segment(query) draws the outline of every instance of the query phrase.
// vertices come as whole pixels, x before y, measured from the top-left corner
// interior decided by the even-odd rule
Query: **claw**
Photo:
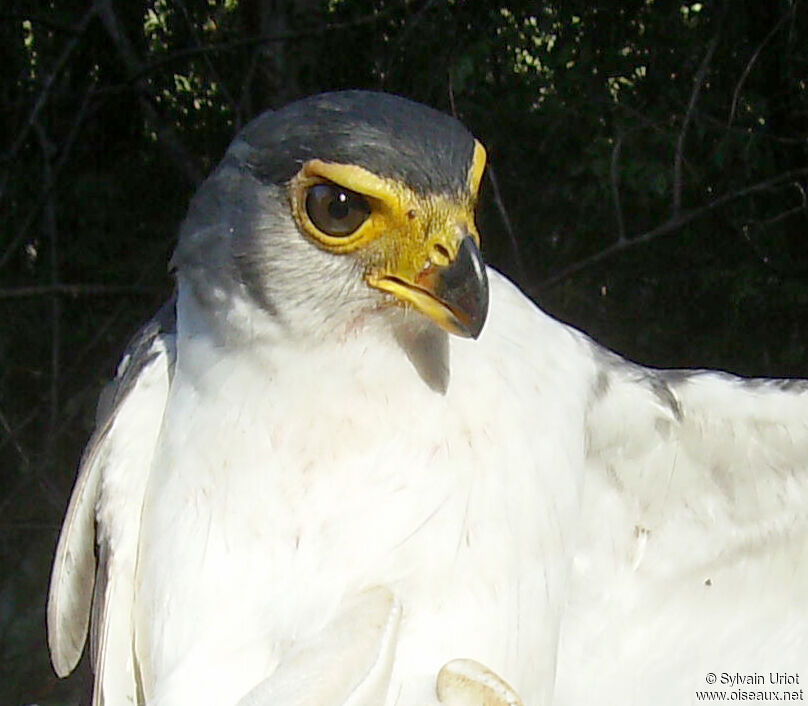
[[[439,701],[447,706],[523,706],[523,702],[511,686],[488,668],[471,659],[455,659],[443,666],[438,675],[436,687]]]

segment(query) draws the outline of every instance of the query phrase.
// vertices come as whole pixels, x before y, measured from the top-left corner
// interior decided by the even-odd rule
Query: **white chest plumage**
[[[560,420],[582,420],[583,410],[561,415],[548,400],[562,397],[563,370],[544,370],[518,389],[504,385],[508,340],[496,330],[477,344],[458,343],[450,350],[452,375],[444,395],[429,388],[398,346],[367,345],[362,335],[349,336],[337,348],[279,349],[261,362],[243,351],[231,357],[212,350],[204,336],[179,341],[177,367],[143,512],[136,590],[135,623],[136,648],[149,703],[171,704],[175,694],[195,703],[217,703],[251,687],[272,670],[292,643],[321,628],[344,596],[378,585],[389,587],[404,609],[389,702],[430,703],[437,669],[457,656],[474,657],[512,681],[529,704],[552,687],[558,607],[566,576],[570,522],[576,502],[583,444],[579,429],[564,427]],[[525,659],[525,653],[540,654],[546,641],[548,660]],[[479,355],[487,339],[491,356]]]
[[[526,706],[602,703],[688,703],[708,670],[802,672],[808,641],[804,462],[808,448],[804,383],[748,382],[711,373],[659,373],[616,359],[536,310],[496,273],[490,273],[492,317],[478,342],[450,339],[445,391],[393,338],[359,328],[331,346],[269,346],[265,356],[213,346],[191,319],[174,339],[154,339],[155,358],[140,369],[137,381],[91,448],[72,499],[58,553],[48,612],[56,667],[63,674],[79,659],[87,613],[88,538],[96,521],[99,546],[94,633],[99,703],[155,706],[301,704],[435,706],[435,674],[449,659],[472,658],[510,682]],[[368,651],[350,649],[366,637],[385,648],[369,658],[381,667],[364,680]],[[349,672],[355,679],[326,685],[312,698],[299,690]],[[343,698],[359,679],[373,698]]]

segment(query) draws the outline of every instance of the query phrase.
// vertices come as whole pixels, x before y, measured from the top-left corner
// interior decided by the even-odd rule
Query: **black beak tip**
[[[458,320],[459,335],[477,339],[482,331],[488,314],[489,298],[489,286],[485,266],[479,249],[472,236],[466,236],[462,241],[455,260],[444,273],[443,280],[444,290],[442,298],[449,304]]]

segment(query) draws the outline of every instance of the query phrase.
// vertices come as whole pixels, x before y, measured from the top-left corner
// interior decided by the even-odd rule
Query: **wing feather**
[[[61,677],[65,677],[75,668],[82,652],[88,625],[95,570],[94,541],[94,509],[99,484],[100,468],[96,460],[99,447],[95,435],[82,462],[67,511],[57,547],[50,584],[47,616],[50,653],[55,672]],[[103,431],[97,439],[104,437]]]
[[[724,535],[724,543],[716,543],[713,550],[727,553],[727,540],[739,548],[753,536],[805,532],[808,521],[808,381],[747,379],[712,371],[661,371],[644,368],[600,351],[599,379],[588,414],[589,459],[635,508],[637,522],[649,529],[698,523],[710,527],[710,536]]]
[[[808,382],[749,380],[711,371],[659,371],[638,366],[587,342],[594,352],[589,402],[585,420],[587,461],[578,534],[560,643],[556,696],[563,703],[589,703],[595,689],[604,703],[646,703],[678,705],[692,702],[694,690],[712,670],[751,674],[767,669],[800,672],[808,667],[808,430]]]
[[[96,681],[94,703],[125,703],[134,688],[131,641],[131,608],[137,541],[142,499],[161,424],[175,359],[174,304],[172,300],[134,337],[123,357],[116,378],[100,401],[98,426],[85,451],[58,544],[52,572],[47,615],[49,644],[54,668],[59,676],[66,676],[76,667],[84,646],[92,609],[91,655]],[[96,568],[96,544],[98,548],[98,564]]]

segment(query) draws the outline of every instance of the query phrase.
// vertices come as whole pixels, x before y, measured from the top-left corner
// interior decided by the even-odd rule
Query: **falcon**
[[[76,666],[89,630],[95,704],[169,706],[515,706],[696,703],[700,689],[730,689],[773,674],[793,679],[754,688],[781,692],[808,678],[808,383],[800,381],[742,379],[718,372],[654,370],[629,362],[545,314],[501,274],[483,265],[474,214],[486,158],[484,149],[456,119],[391,94],[351,91],[313,96],[260,116],[243,129],[193,199],[173,257],[177,294],[131,342],[100,409],[100,421],[84,455],[57,548],[48,604],[49,643],[55,672],[64,677]]]

